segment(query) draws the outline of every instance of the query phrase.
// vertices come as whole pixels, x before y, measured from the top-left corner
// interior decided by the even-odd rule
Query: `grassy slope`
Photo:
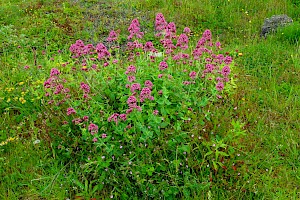
[[[299,45],[289,43],[276,37],[270,37],[266,40],[260,39],[258,35],[264,18],[269,17],[274,14],[286,13],[295,20],[299,19],[299,8],[289,2],[281,0],[255,1],[243,1],[233,0],[227,1],[215,0],[191,1],[183,0],[179,1],[151,0],[114,2],[106,4],[99,3],[95,6],[96,1],[92,1],[78,3],[63,1],[27,1],[2,1],[0,5],[0,15],[1,23],[5,25],[13,24],[15,29],[10,36],[10,40],[2,39],[8,43],[2,47],[1,64],[1,90],[14,84],[18,77],[14,79],[6,79],[14,75],[14,71],[6,70],[20,67],[33,60],[13,52],[16,46],[20,34],[26,34],[29,38],[21,37],[24,44],[44,49],[50,52],[55,49],[65,48],[76,39],[80,38],[91,41],[101,40],[101,35],[108,33],[110,28],[120,27],[124,31],[132,18],[137,17],[145,20],[141,23],[143,27],[153,26],[152,20],[157,12],[162,12],[168,21],[174,21],[180,30],[185,26],[191,27],[195,35],[199,35],[207,28],[211,29],[229,51],[237,49],[244,54],[236,60],[239,69],[237,100],[238,117],[248,123],[247,130],[249,135],[245,139],[247,157],[245,161],[248,168],[251,182],[247,183],[240,182],[241,188],[245,188],[258,192],[258,196],[270,199],[284,199],[299,198],[299,185],[300,181],[299,156],[300,126],[299,122],[300,104],[299,94],[300,88],[300,80]],[[65,191],[69,186],[68,180],[72,179],[72,174],[68,174],[64,179],[62,175],[65,168],[56,162],[41,148],[34,146],[30,142],[20,141],[10,143],[1,153],[1,173],[6,176],[0,184],[1,198],[16,199],[21,195],[25,198],[37,199],[43,196],[47,199],[54,198],[60,199],[65,195]],[[15,122],[16,113],[1,114],[1,141],[10,136],[16,135],[21,125]],[[34,126],[20,118],[19,123],[27,124],[32,132],[22,129],[31,140],[35,139]],[[237,191],[231,195],[235,199],[244,195],[241,191]],[[220,189],[219,194],[230,199],[230,195]],[[104,14],[96,11],[105,6]],[[32,52],[29,46],[25,51]],[[30,122],[30,116],[26,117]],[[21,186],[23,191],[18,190]]]

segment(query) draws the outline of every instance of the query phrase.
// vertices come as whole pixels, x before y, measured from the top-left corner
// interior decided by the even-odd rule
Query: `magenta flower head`
[[[224,63],[228,65],[232,63],[232,57],[228,56],[227,55],[224,59]]]
[[[164,70],[168,68],[168,64],[164,61],[160,62],[159,66],[159,70]]]
[[[136,90],[140,90],[141,88],[139,83],[135,83],[131,85],[130,90],[132,92],[134,92]]]
[[[71,107],[67,109],[67,114],[68,116],[72,114],[76,114],[76,112],[74,108]]]
[[[211,32],[208,28],[207,30],[205,30],[202,37],[207,41],[209,41],[213,38],[211,38],[212,36]]]
[[[93,142],[97,142],[99,140],[97,138],[93,138],[92,140]]]
[[[126,121],[127,117],[127,115],[125,114],[120,114],[119,117],[121,120]]]
[[[158,115],[159,111],[158,110],[154,110],[153,113],[154,115]]]
[[[130,96],[127,101],[128,105],[135,104],[137,101],[136,97],[134,96]]]
[[[144,84],[145,84],[145,87],[149,87],[147,88],[152,89],[153,85],[153,84],[150,80],[146,80]]]
[[[118,38],[118,37],[117,33],[113,30],[109,33],[109,37],[107,39],[108,42],[116,41]]]
[[[221,43],[220,42],[216,42],[215,44],[217,48],[221,48]]]
[[[177,46],[184,50],[188,48],[188,41],[189,43],[188,36],[185,34],[181,34],[178,39],[177,42],[176,46]]]
[[[155,28],[157,31],[161,31],[165,29],[168,24],[165,19],[162,13],[158,13],[156,16],[155,23]]]
[[[186,34],[190,34],[191,32],[190,28],[189,27],[185,27],[183,32]]]
[[[107,137],[107,134],[102,134],[101,136],[103,139]]]
[[[212,72],[214,69],[214,65],[212,64],[206,64],[206,66],[205,66],[207,71],[210,72]]]
[[[135,76],[128,76],[127,78],[129,82],[134,82],[136,80]]]
[[[98,126],[92,123],[88,126],[88,129],[93,136],[95,134],[98,133]]]
[[[138,38],[142,38],[144,34],[143,32],[140,32],[140,25],[138,19],[134,19],[131,23],[128,29],[128,30],[130,33],[130,34],[127,39],[130,40],[135,36]]]
[[[218,91],[222,91],[224,89],[224,85],[223,82],[219,82],[216,84],[216,88]]]
[[[100,60],[111,56],[110,52],[109,52],[104,44],[101,43],[97,44],[96,49],[96,50],[98,54],[98,59]]]
[[[50,73],[50,77],[57,75],[61,74],[60,73],[60,71],[56,68],[52,68]]]
[[[176,26],[174,22],[170,22],[167,27],[166,30],[166,37],[168,36],[172,36],[170,37],[176,36]]]
[[[132,73],[136,73],[136,67],[132,65],[128,67],[126,72],[124,73],[127,74]]]
[[[82,82],[80,84],[81,89],[85,92],[83,93],[89,93],[90,92],[90,88],[89,85],[86,84]]]
[[[84,121],[88,121],[89,117],[88,116],[84,116],[83,119]]]
[[[144,51],[146,52],[151,51],[155,51],[155,49],[152,42],[149,41],[145,43],[144,47]]]
[[[189,75],[191,79],[195,79],[197,74],[195,71],[192,71],[192,73],[191,71]]]
[[[228,66],[224,66],[221,73],[222,73],[223,76],[228,76],[230,73],[230,67]]]
[[[118,121],[118,118],[119,114],[117,113],[115,113],[111,115],[108,119],[109,122],[114,121],[117,125]]]

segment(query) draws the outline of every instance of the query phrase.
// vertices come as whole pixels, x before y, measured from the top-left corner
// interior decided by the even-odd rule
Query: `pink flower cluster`
[[[164,70],[168,68],[168,64],[164,61],[163,61],[161,62],[160,62],[159,66],[159,70],[163,71]]]
[[[151,96],[151,92],[152,92],[150,88],[146,87],[144,87],[141,92],[140,95],[140,102],[144,102],[146,98],[147,99],[148,99],[152,101],[155,99],[153,98],[155,97]]]
[[[96,53],[94,51],[94,46],[91,44],[85,45],[83,41],[82,40],[78,40],[74,43],[76,44],[72,44],[69,49],[70,50],[72,54],[74,54],[73,58],[78,58],[82,56],[83,55],[92,54]]]
[[[112,55],[110,53],[107,49],[106,46],[101,43],[99,43],[98,45],[97,43],[96,50],[98,54],[98,58],[99,60],[103,59],[108,58]]]
[[[153,45],[154,44],[150,41],[149,41],[145,43],[144,47],[144,51],[147,52],[156,52],[157,51]]]
[[[70,107],[67,109],[67,114],[68,116],[74,114],[76,114],[76,112],[74,108]]]
[[[126,74],[135,74],[136,72],[136,67],[132,65],[130,65],[127,69],[125,73]]]
[[[195,79],[197,74],[195,71],[192,71],[192,73],[191,71],[189,75],[191,79]]]
[[[56,76],[60,74],[60,71],[56,68],[52,68],[50,73],[50,77]]]
[[[140,25],[138,19],[136,19],[132,20],[132,21],[128,29],[128,30],[130,33],[129,37],[128,35],[128,40],[131,40],[135,35],[138,38],[142,38],[144,34],[144,33],[140,31]]]
[[[85,93],[89,93],[90,92],[90,88],[89,85],[82,82],[80,83],[80,87],[84,92]]]
[[[137,101],[136,97],[132,95],[132,96],[129,97],[127,101],[127,102],[129,109],[127,109],[126,113],[128,114],[130,113],[135,109],[141,112],[142,111],[141,107],[137,105]]]
[[[134,83],[130,86],[130,90],[133,94],[136,90],[140,90],[141,88],[140,84],[138,83]]]
[[[174,22],[170,22],[167,26],[165,30],[165,38],[172,39],[176,38],[176,26]]]
[[[119,120],[120,119],[124,121],[126,121],[127,117],[127,115],[125,114],[121,114],[115,113],[111,115],[108,119],[109,122],[114,121],[117,125]]]
[[[98,133],[98,126],[95,124],[91,123],[88,127],[88,131],[93,135],[97,133]]]
[[[127,44],[127,48],[126,49],[130,51],[136,49],[143,49],[143,44],[138,42],[136,39],[134,42],[128,42]]]
[[[166,28],[168,24],[165,19],[162,13],[158,13],[156,16],[155,21],[155,28],[157,31],[161,31],[165,29],[166,29]],[[156,35],[159,36],[161,35]]]
[[[177,42],[176,46],[181,48],[183,50],[188,49],[188,44],[189,40],[187,35],[185,34],[181,34],[178,39]]]
[[[66,100],[66,99],[70,98],[70,93],[69,95],[70,89],[68,88],[64,88],[64,87],[63,83],[67,81],[63,80],[60,80],[62,79],[58,76],[61,74],[59,70],[56,68],[52,68],[50,73],[50,77],[44,82],[44,87],[45,89],[49,89],[51,90],[44,95],[48,97],[52,94],[57,95],[61,94],[65,95],[63,99],[55,104],[58,105],[63,104]],[[55,100],[51,100],[47,103],[51,105],[54,101]]]
[[[108,42],[112,42],[117,40],[118,39],[118,35],[113,29],[112,32],[111,30],[107,39]]]

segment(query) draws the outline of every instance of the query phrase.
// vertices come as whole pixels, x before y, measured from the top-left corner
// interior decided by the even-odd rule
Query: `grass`
[[[299,186],[300,181],[299,158],[300,124],[299,119],[300,107],[299,90],[300,92],[299,34],[296,27],[288,27],[264,39],[259,37],[261,27],[265,18],[277,14],[286,14],[299,24],[299,4],[294,1],[269,0],[265,2],[228,0],[198,1],[160,1],[154,0],[132,1],[86,1],[58,0],[44,1],[40,0],[16,1],[0,1],[0,61],[1,65],[0,84],[0,166],[0,189],[1,199],[71,199],[136,198],[157,198],[176,199],[180,198],[211,199],[300,199]],[[119,161],[102,161],[101,155],[110,156],[107,150],[95,149],[87,142],[91,136],[77,126],[61,126],[62,119],[73,120],[65,116],[66,107],[48,106],[43,83],[48,79],[51,68],[59,68],[64,74],[70,88],[76,88],[81,81],[88,82],[97,99],[92,100],[89,111],[82,108],[82,114],[88,114],[95,124],[102,124],[105,131],[119,131],[105,122],[110,113],[99,113],[98,111],[105,108],[111,112],[126,108],[127,104],[122,103],[122,96],[127,96],[126,90],[121,89],[125,79],[123,75],[129,62],[125,60],[126,54],[118,54],[121,63],[119,71],[107,67],[99,73],[89,72],[85,74],[71,72],[71,66],[61,67],[67,61],[78,67],[74,60],[70,58],[69,46],[79,39],[86,43],[104,42],[110,31],[120,29],[121,34],[119,41],[121,51],[125,49],[127,29],[132,19],[138,18],[145,35],[142,42],[155,41],[153,35],[155,14],[162,12],[168,22],[174,21],[179,33],[186,25],[192,29],[191,43],[198,41],[205,29],[211,29],[214,39],[221,42],[224,52],[229,52],[234,59],[232,72],[237,89],[231,88],[222,102],[212,102],[204,106],[194,114],[182,113],[190,118],[192,122],[170,119],[169,125],[157,136],[138,128],[138,123],[155,123],[141,114],[131,118],[136,128],[137,140],[131,139],[133,145],[126,146],[129,136],[121,135],[114,142],[106,141],[107,145],[123,145],[125,150],[111,150],[116,157],[120,154]],[[170,93],[170,101],[176,101],[178,97],[171,87],[176,87],[178,93],[182,89],[178,82],[164,82]],[[141,80],[152,79],[156,72],[150,70],[146,72],[138,72]],[[81,95],[74,89],[75,98],[67,104],[80,107]],[[164,105],[170,116],[176,117],[176,108]],[[218,160],[216,152],[220,152],[225,168],[215,164]],[[198,105],[202,97],[191,94],[189,98]],[[137,66],[147,66],[145,59],[136,59]],[[188,170],[178,165],[187,158]],[[142,109],[152,109],[153,104],[147,103]],[[127,165],[128,159],[134,161],[134,166]],[[184,135],[195,135],[195,140]],[[209,92],[200,94],[210,97]],[[140,145],[149,144],[149,149]],[[112,77],[112,83],[105,81]],[[29,66],[29,70],[24,70],[24,66]],[[98,157],[89,152],[98,153]],[[188,152],[186,158],[182,152]],[[184,175],[179,175],[180,169]],[[196,94],[197,90],[190,89]]]

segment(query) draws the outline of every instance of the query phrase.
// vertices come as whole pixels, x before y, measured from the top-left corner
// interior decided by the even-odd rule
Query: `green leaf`
[[[180,146],[178,149],[180,153],[181,153],[185,152],[190,153],[190,146],[188,145],[182,145],[184,146]]]
[[[210,155],[214,152],[212,151],[207,152],[204,156],[205,157]]]
[[[73,179],[73,183],[75,183],[79,188],[80,186],[80,189],[84,190],[84,188],[85,188],[83,184],[76,179]]]
[[[229,156],[227,153],[220,151],[219,150],[219,154],[223,156]]]
[[[216,162],[215,161],[211,161],[213,162],[214,169],[217,170],[218,168],[218,166]]]
[[[153,176],[152,175],[155,170],[153,166],[152,165],[149,169],[148,167],[147,173],[149,176]]]

